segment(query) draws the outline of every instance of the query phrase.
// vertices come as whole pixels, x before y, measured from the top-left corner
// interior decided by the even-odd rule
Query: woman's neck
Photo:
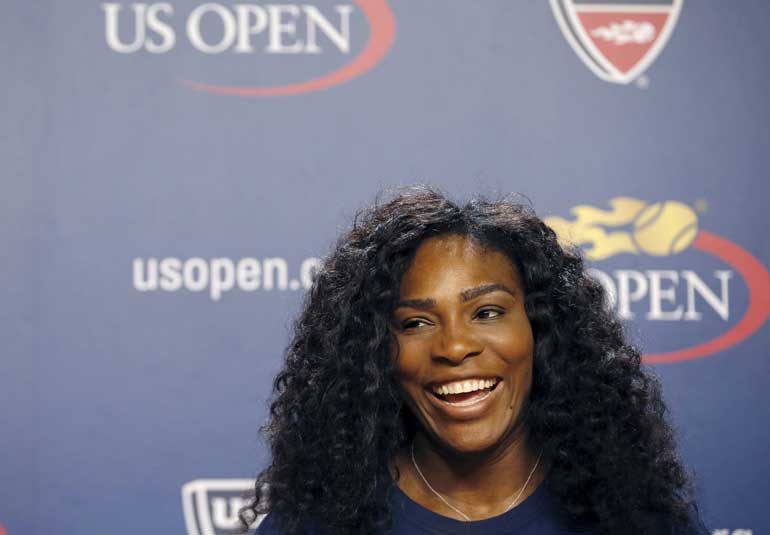
[[[545,477],[545,470],[541,462],[533,473],[540,453],[531,444],[527,433],[521,432],[511,436],[494,448],[483,452],[465,453],[450,450],[418,431],[413,441],[414,463],[412,461],[410,448],[400,453],[395,463],[399,470],[399,487],[411,498],[434,512],[460,520],[467,520],[445,504],[434,492],[441,494],[446,500],[473,520],[488,518],[504,513],[512,502],[518,497],[514,506],[521,502],[535,490]],[[422,473],[422,478],[415,466],[415,462]],[[429,488],[423,477],[433,489]]]

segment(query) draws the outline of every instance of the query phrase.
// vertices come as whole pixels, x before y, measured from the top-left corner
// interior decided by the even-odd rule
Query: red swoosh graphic
[[[719,258],[732,267],[740,274],[748,286],[749,296],[749,306],[741,320],[731,329],[725,333],[702,344],[681,350],[657,354],[642,356],[645,363],[664,363],[695,359],[726,349],[738,343],[756,332],[770,316],[770,275],[761,262],[744,249],[726,239],[705,231],[700,231],[693,243],[695,248]]]
[[[395,39],[395,20],[386,0],[352,0],[363,12],[370,28],[370,35],[365,47],[352,61],[335,71],[321,77],[303,82],[280,86],[266,87],[233,87],[207,84],[194,81],[182,80],[182,84],[197,90],[227,95],[252,97],[257,96],[267,96],[294,95],[324,89],[347,82],[359,76],[373,67],[387,54]]]

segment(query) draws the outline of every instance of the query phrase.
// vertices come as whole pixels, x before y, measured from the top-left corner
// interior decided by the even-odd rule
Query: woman
[[[691,484],[678,456],[657,381],[640,368],[640,353],[625,341],[619,321],[606,306],[603,288],[586,274],[580,255],[559,245],[554,232],[524,206],[510,202],[473,201],[461,207],[430,188],[416,186],[361,213],[322,266],[307,297],[283,369],[274,382],[275,395],[267,427],[273,462],[257,478],[254,501],[240,513],[245,524],[261,513],[270,513],[256,533],[264,535],[389,533],[399,535],[426,533],[502,534],[589,533],[602,534],[705,533],[692,498]]]

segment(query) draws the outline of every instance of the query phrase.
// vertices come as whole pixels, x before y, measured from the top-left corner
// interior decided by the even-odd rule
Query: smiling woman
[[[678,457],[656,379],[640,368],[640,352],[625,342],[619,321],[607,309],[601,285],[586,275],[579,253],[561,248],[553,232],[526,207],[512,202],[475,200],[460,207],[435,190],[415,186],[363,212],[323,264],[306,299],[283,370],[277,375],[268,431],[272,461],[256,480],[254,500],[240,514],[245,528],[260,513],[270,513],[256,532],[264,535],[383,533],[402,535],[423,533],[472,534],[646,533],[675,534],[706,533],[697,515],[688,477]]]
[[[533,337],[523,304],[524,297],[513,266],[500,252],[484,250],[463,236],[449,235],[428,240],[418,248],[413,263],[403,277],[394,316],[396,343],[394,347],[397,377],[404,392],[407,406],[420,423],[418,436],[427,444],[423,434],[431,435],[430,442],[441,444],[454,451],[470,453],[489,450],[493,448],[508,449],[531,386],[533,351]]]

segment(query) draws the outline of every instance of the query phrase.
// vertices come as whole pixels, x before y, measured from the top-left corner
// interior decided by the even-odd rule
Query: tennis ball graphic
[[[658,256],[665,256],[680,252],[685,249],[691,244],[698,232],[697,214],[687,205],[673,201],[667,201],[650,204],[640,211],[633,223],[633,239],[639,249],[651,255]]]

